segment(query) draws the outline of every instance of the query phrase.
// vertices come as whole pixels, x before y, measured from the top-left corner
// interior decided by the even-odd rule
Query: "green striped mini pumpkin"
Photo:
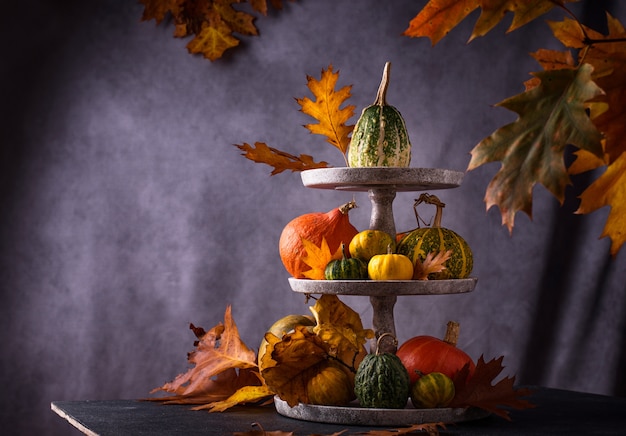
[[[411,159],[411,146],[405,122],[401,114],[397,109],[386,102],[386,94],[389,82],[390,63],[386,62],[385,67],[375,102],[363,110],[353,130],[348,152],[348,162],[350,167],[408,167]]]
[[[452,379],[444,374],[437,372],[433,372],[422,376],[411,386],[411,391],[410,395],[411,401],[416,408],[433,408],[446,407],[453,401],[455,394],[455,388]]]
[[[445,262],[446,269],[440,272],[429,274],[428,279],[460,279],[469,277],[473,267],[473,253],[467,242],[457,233],[450,229],[441,227],[442,210],[444,205],[435,195],[423,194],[416,202],[415,207],[421,202],[436,204],[437,210],[432,227],[426,227],[418,228],[409,232],[402,237],[396,248],[396,253],[407,255],[415,265],[418,259],[422,263],[430,252],[441,252],[452,251],[451,257]]]

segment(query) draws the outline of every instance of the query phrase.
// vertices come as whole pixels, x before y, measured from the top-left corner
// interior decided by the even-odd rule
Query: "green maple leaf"
[[[541,82],[539,86],[497,104],[519,114],[517,121],[500,128],[476,145],[472,151],[468,171],[490,162],[500,161],[502,165],[487,187],[485,201],[487,210],[496,204],[500,209],[503,223],[512,233],[515,213],[520,210],[532,217],[532,189],[536,183],[542,184],[563,204],[565,187],[571,183],[564,164],[564,149],[569,144],[602,157],[601,135],[591,121],[585,110],[585,102],[604,93],[591,79],[592,66],[584,64],[575,69],[562,69],[533,73]]]

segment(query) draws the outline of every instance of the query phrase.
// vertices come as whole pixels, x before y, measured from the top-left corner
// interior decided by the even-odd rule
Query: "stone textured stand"
[[[454,188],[459,186],[464,176],[462,172],[444,169],[424,168],[324,168],[304,171],[301,175],[304,186],[312,188],[368,192],[372,207],[369,228],[383,231],[391,235],[397,235],[393,214],[393,202],[397,192],[424,191]],[[398,295],[439,295],[471,292],[475,287],[477,278],[451,280],[412,281],[330,280],[310,280],[290,278],[289,282],[293,291],[307,294],[368,295],[373,311],[372,325],[377,334],[389,333],[396,337],[395,323],[393,314]],[[291,408],[278,398],[276,404],[278,413],[292,418],[322,422],[363,423],[371,421],[375,415],[389,423],[416,419],[425,412],[410,408],[391,411],[386,409],[375,412],[368,408],[301,405]],[[449,423],[479,418],[481,414],[468,409],[431,409],[429,413],[437,415],[437,420]],[[396,344],[393,338],[383,337],[380,343],[380,352],[396,352]]]

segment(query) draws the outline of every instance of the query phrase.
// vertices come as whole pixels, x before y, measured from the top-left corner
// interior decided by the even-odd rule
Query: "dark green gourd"
[[[400,360],[395,354],[379,352],[377,343],[376,353],[368,354],[359,365],[355,377],[355,393],[362,407],[373,408],[404,408],[409,398],[410,388],[409,374]],[[378,344],[384,335],[390,335],[386,333],[379,337]]]
[[[368,274],[367,263],[360,259],[355,257],[347,258],[345,244],[341,243],[342,259],[333,260],[328,263],[325,269],[324,275],[326,280],[347,280],[368,279]]]
[[[390,63],[386,62],[382,79],[377,94],[375,102],[363,110],[352,133],[348,156],[350,167],[408,167],[411,159],[411,146],[404,119],[398,110],[386,102],[386,94],[389,82]]]

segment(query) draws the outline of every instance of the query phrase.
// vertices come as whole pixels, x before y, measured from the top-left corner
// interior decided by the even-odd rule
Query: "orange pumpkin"
[[[456,347],[459,329],[459,324],[451,321],[448,324],[446,335],[443,340],[430,336],[423,335],[414,337],[406,341],[399,347],[396,353],[409,372],[411,385],[420,378],[420,374],[428,374],[434,372],[440,372],[453,379],[456,375],[465,365],[469,365],[469,369],[468,380],[473,374],[475,369],[475,365],[471,357],[462,350]]]
[[[350,222],[348,212],[356,206],[356,202],[352,201],[325,213],[317,212],[305,214],[295,218],[286,225],[281,234],[279,241],[279,251],[281,260],[287,271],[295,278],[304,278],[303,273],[311,268],[301,260],[308,254],[301,240],[306,239],[317,246],[321,246],[322,239],[326,240],[331,253],[335,253],[343,242],[347,247],[358,231]]]

